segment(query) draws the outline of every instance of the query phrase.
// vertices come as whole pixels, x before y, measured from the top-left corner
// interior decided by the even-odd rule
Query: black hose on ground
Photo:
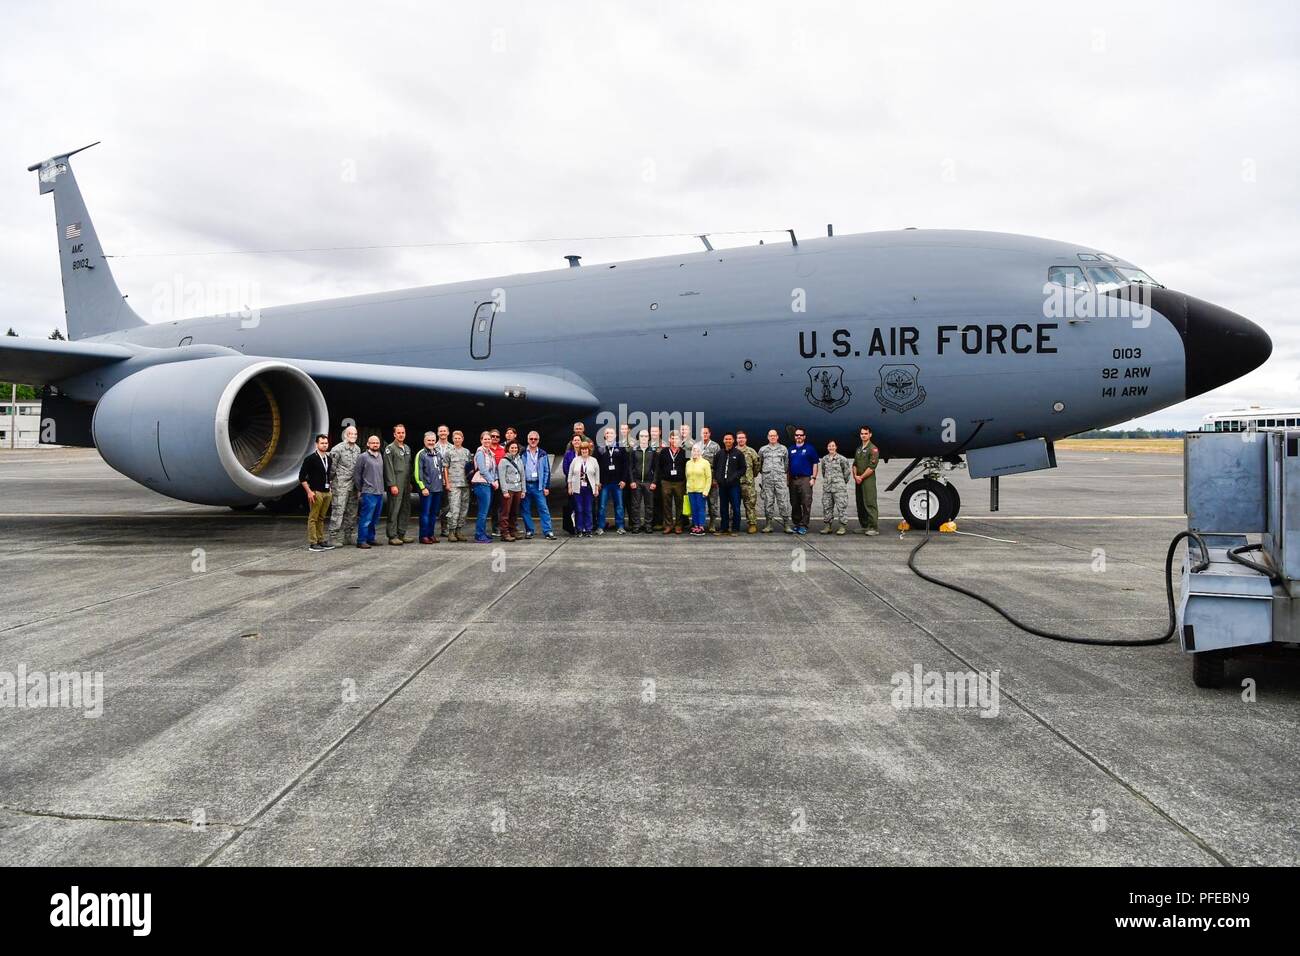
[[[1177,534],[1170,543],[1165,561],[1166,584],[1169,620],[1167,630],[1158,638],[1112,640],[1073,636],[1045,630],[1021,622],[991,600],[967,588],[933,577],[920,570],[915,563],[917,554],[930,540],[929,532],[912,550],[908,559],[908,566],[917,576],[930,583],[967,596],[989,607],[1016,627],[1031,634],[1052,640],[1070,643],[1093,645],[1130,647],[1158,645],[1169,641],[1173,636],[1176,625],[1176,611],[1172,578],[1174,557],[1179,542],[1185,538],[1195,541],[1199,548],[1201,557],[1194,571],[1202,571],[1209,566],[1209,549],[1198,531],[1187,530]]]

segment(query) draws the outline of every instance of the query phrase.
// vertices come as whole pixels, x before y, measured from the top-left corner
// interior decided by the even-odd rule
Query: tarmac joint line
[[[1004,688],[1000,688],[1000,695],[1006,699],[1072,750],[1099,770],[1107,777],[1190,840],[1217,863],[1225,867],[1233,865],[1226,857],[1209,845],[1207,841],[1173,816],[1116,771],[1038,713],[1034,709]],[[947,653],[973,671],[982,670],[977,665],[945,642],[922,622],[914,618],[810,541],[808,547],[874,597],[928,636]]]

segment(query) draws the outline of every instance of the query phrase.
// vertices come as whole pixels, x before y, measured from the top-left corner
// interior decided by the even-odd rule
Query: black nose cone
[[[1143,290],[1150,294],[1152,306],[1172,323],[1183,339],[1185,352],[1186,398],[1196,396],[1241,377],[1262,365],[1271,356],[1272,342],[1266,332],[1253,322],[1229,310],[1197,298],[1167,289]]]

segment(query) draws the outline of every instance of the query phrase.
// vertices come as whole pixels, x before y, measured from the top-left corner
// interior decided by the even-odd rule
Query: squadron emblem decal
[[[925,401],[926,391],[918,382],[920,370],[918,366],[913,364],[885,364],[880,367],[879,372],[881,385],[874,392],[875,397],[882,410],[891,409],[901,413],[916,407]]]
[[[827,411],[832,412],[848,403],[853,392],[843,383],[843,368],[839,366],[815,366],[808,369],[810,383],[805,390],[805,396],[810,403]]]

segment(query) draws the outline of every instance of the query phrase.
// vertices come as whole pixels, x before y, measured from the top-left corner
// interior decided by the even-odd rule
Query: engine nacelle
[[[95,443],[106,462],[121,474],[170,497],[201,504],[244,505],[281,496],[295,487],[301,463],[314,446],[314,435],[327,431],[328,411],[320,389],[304,371],[283,362],[230,355],[159,364],[142,369],[109,388],[96,406],[92,426]]]

